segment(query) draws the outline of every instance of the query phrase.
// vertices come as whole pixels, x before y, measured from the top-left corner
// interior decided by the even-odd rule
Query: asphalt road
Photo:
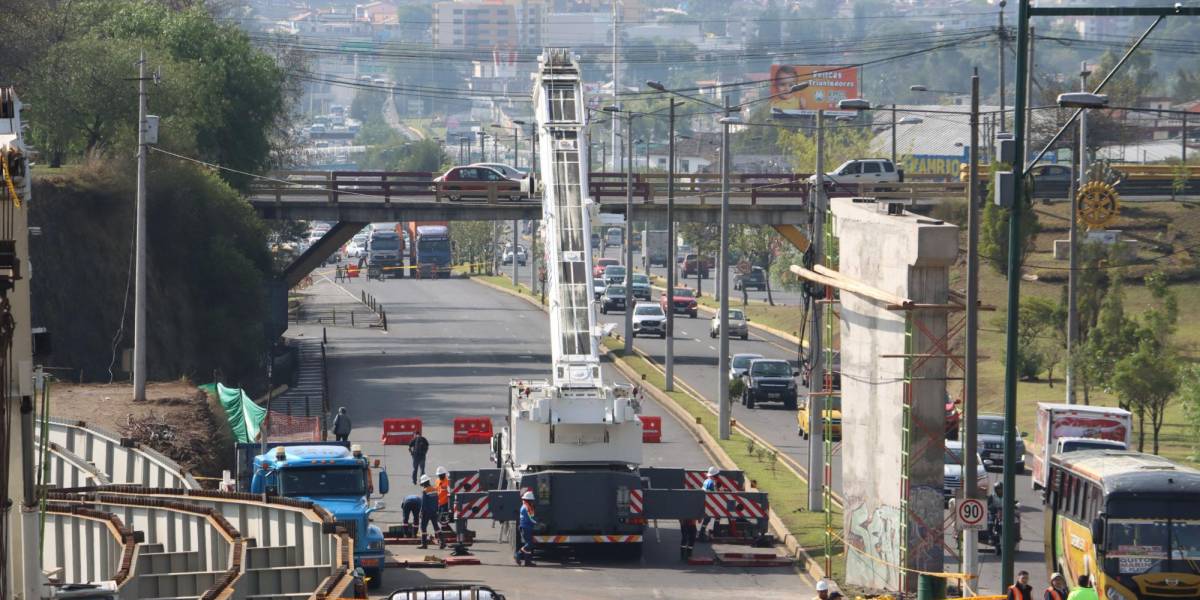
[[[386,499],[389,508],[376,515],[382,525],[400,522],[400,501],[413,491],[406,448],[380,445],[381,419],[388,417],[417,417],[423,420],[425,433],[432,443],[427,466],[431,471],[441,464],[450,469],[488,467],[487,445],[452,445],[450,424],[455,416],[492,416],[495,421],[502,419],[510,378],[546,377],[549,360],[548,324],[544,313],[526,302],[466,280],[355,282],[342,288],[322,279],[311,290],[323,302],[354,303],[363,285],[387,308],[390,331],[328,328],[331,405],[346,406],[355,426],[350,438],[372,456],[385,456],[393,487]],[[725,598],[729,597],[792,598],[812,593],[810,585],[789,568],[747,569],[686,566],[678,561],[678,529],[670,525],[647,531],[648,542],[641,562],[587,555],[542,562],[532,570],[513,566],[507,543],[498,543],[499,527],[481,520],[471,525],[480,535],[473,550],[484,564],[440,569],[389,569],[384,576],[383,590],[442,583],[476,582],[490,585],[514,599],[560,599],[566,590],[587,590],[588,598]],[[654,402],[644,404],[646,414],[663,415],[664,443],[645,446],[645,464],[703,468],[709,464],[698,444]],[[397,558],[446,554],[437,550],[419,551],[407,546],[390,546]],[[300,329],[299,334],[320,335],[320,328]],[[621,382],[614,370],[605,367],[609,376]]]

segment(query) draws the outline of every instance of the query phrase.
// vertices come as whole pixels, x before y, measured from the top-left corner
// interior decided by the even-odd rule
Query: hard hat
[[[709,476],[714,476],[718,475],[720,471],[717,467],[713,466],[708,469],[707,474]]]
[[[430,482],[430,477],[426,474],[422,474],[419,480],[419,484],[424,485],[429,484]]]
[[[522,500],[527,500],[531,501],[535,500],[535,496],[533,492],[531,491],[526,491],[522,496]]]
[[[438,476],[447,475],[447,470],[442,466],[438,466],[436,470],[436,475]]]
[[[819,592],[825,591],[829,591],[829,585],[826,580],[822,579],[817,582],[816,587],[816,591]]]
[[[1061,573],[1056,572],[1051,575],[1050,581],[1051,580],[1052,581],[1056,579],[1065,579]]]

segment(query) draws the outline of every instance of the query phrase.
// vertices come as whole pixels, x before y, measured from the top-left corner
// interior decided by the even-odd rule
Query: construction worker
[[[438,509],[437,498],[437,492],[432,483],[428,475],[421,475],[419,482],[422,487],[421,515],[420,522],[421,543],[420,548],[428,548],[428,543],[427,532],[429,524],[433,524],[435,536],[437,533],[437,513]]]
[[[1070,593],[1067,600],[1098,600],[1098,595],[1096,591],[1092,586],[1088,575],[1080,575],[1077,580],[1078,587]]]
[[[817,581],[816,588],[817,596],[814,597],[814,600],[829,600],[830,596],[830,587],[828,581],[823,579]]]
[[[1016,582],[1010,586],[1007,593],[1006,600],[1032,600],[1032,587],[1028,584],[1029,573],[1023,570],[1018,573]]]
[[[702,489],[707,492],[715,492],[717,489],[717,482],[716,477],[719,473],[719,469],[715,466],[711,466],[707,471],[707,476],[702,485]],[[708,525],[710,521],[710,517],[705,516],[701,523],[699,531],[699,541],[707,541],[709,538]],[[716,524],[714,521],[714,530]]]
[[[419,430],[409,443],[409,450],[412,461],[412,480],[415,485],[419,476],[425,474],[425,461],[429,446],[428,441]]]
[[[421,509],[422,497],[420,494],[413,494],[405,497],[401,505],[404,525],[419,525],[419,521]],[[410,522],[410,514],[412,518]]]
[[[346,407],[343,406],[338,409],[338,413],[335,416],[333,422],[333,430],[336,441],[348,441],[348,437],[352,429],[352,423],[348,416]]]
[[[1069,590],[1064,577],[1061,573],[1056,572],[1052,574],[1049,587],[1046,588],[1043,600],[1067,600],[1069,594]]]
[[[535,518],[535,508],[534,503],[535,497],[532,491],[525,491],[522,496],[518,529],[520,537],[514,559],[518,565],[533,566],[532,558],[534,546],[534,540],[533,536],[534,528],[538,523]]]
[[[436,470],[436,478],[437,476],[436,486],[438,498],[438,513],[449,513],[450,482],[448,478],[448,471],[442,466],[438,466]]]
[[[686,562],[692,555],[697,536],[697,523],[695,519],[680,519],[681,544],[680,549],[681,560]]]

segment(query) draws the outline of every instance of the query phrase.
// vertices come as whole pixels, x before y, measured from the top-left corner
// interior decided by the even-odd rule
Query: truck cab
[[[371,464],[358,446],[347,448],[342,443],[314,443],[303,445],[276,446],[253,459],[254,470],[249,491],[256,494],[273,494],[293,499],[313,502],[331,513],[339,526],[344,527],[353,538],[355,566],[363,569],[374,588],[380,584],[385,561],[385,546],[381,528],[371,524],[370,515],[384,508],[382,501],[370,502],[375,490],[381,497],[387,493],[389,485],[386,471],[379,469],[377,489],[372,481]]]

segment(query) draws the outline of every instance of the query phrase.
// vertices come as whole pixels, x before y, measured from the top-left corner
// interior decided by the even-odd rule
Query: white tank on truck
[[[1050,457],[1057,453],[1100,448],[1127,449],[1132,439],[1132,424],[1130,412],[1121,408],[1049,403],[1038,403],[1036,424],[1032,443],[1029,448],[1032,472],[1032,484],[1034,489],[1041,489],[1045,487]]]

